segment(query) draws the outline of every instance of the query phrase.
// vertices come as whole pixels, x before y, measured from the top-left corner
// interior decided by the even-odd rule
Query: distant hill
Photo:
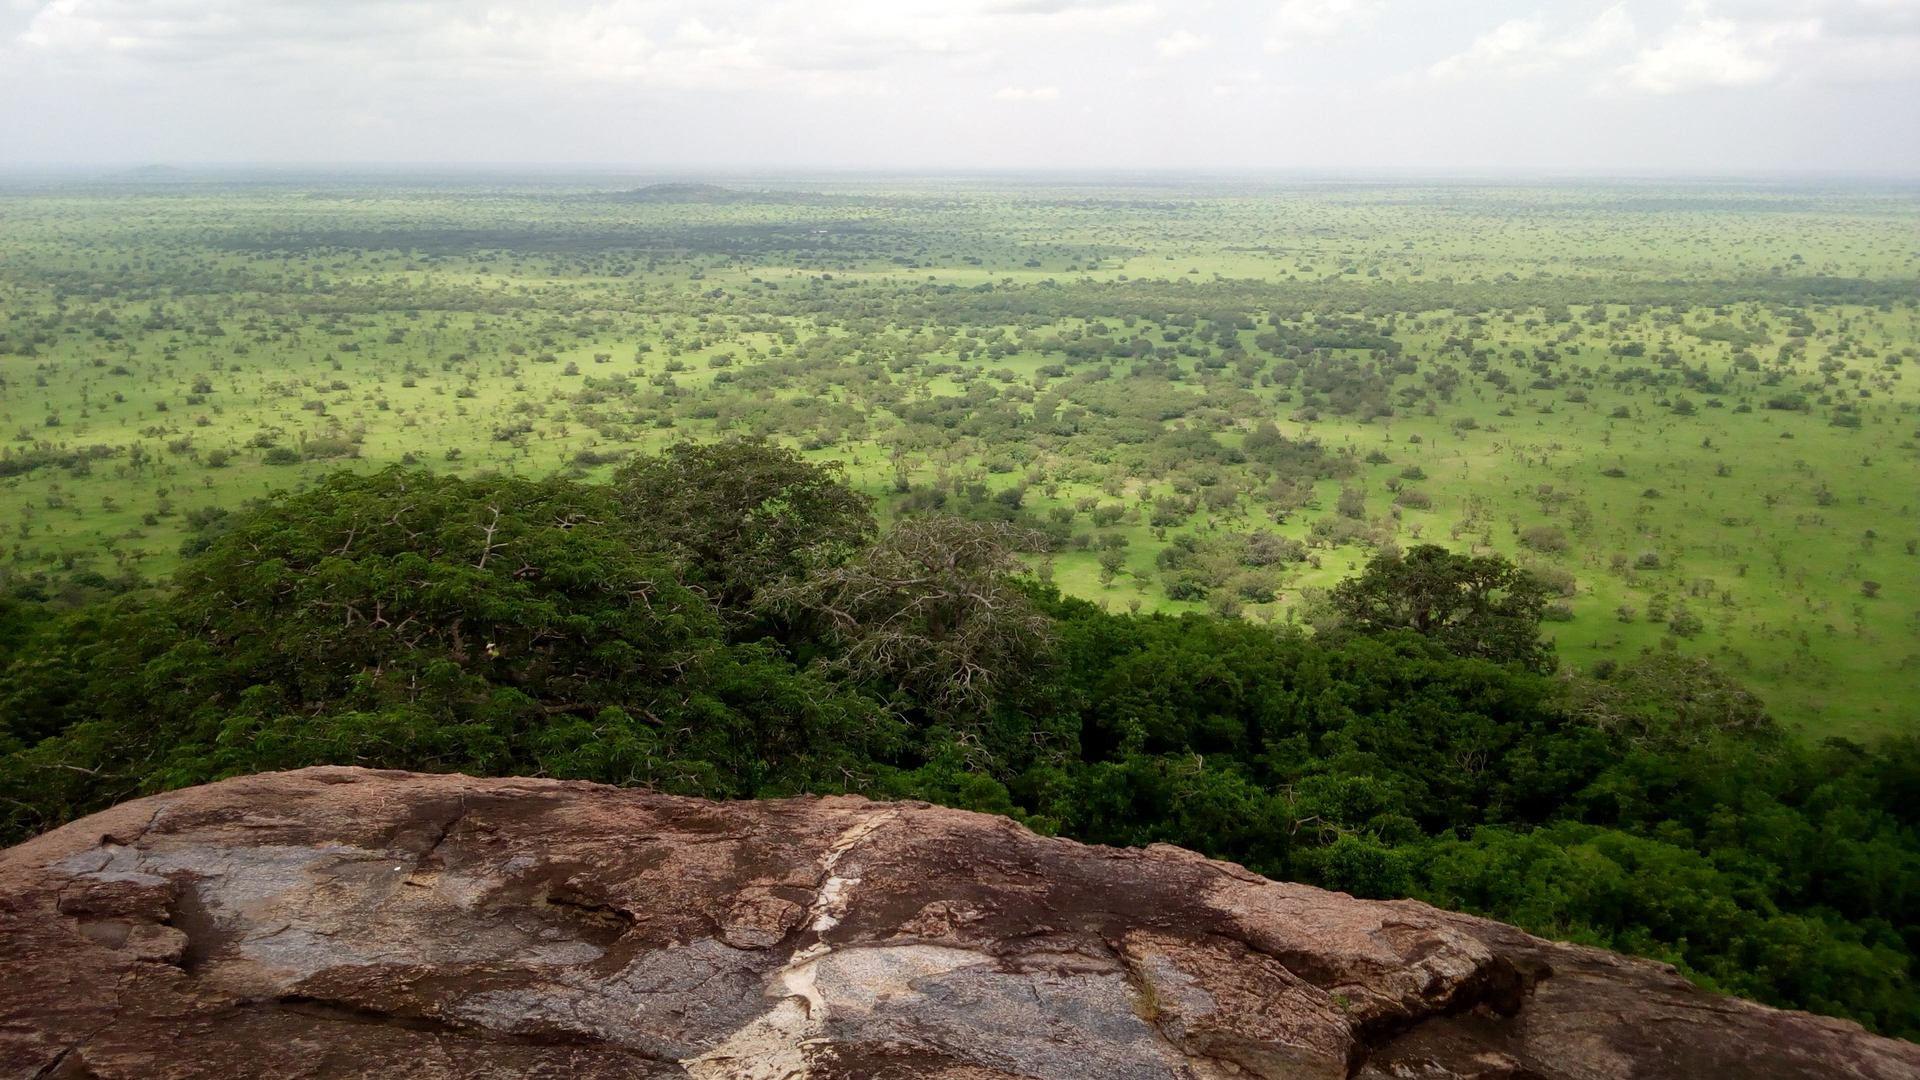
[[[149,164],[110,174],[102,179],[112,182],[139,183],[173,183],[186,182],[192,178],[187,171],[179,167],[162,164]]]
[[[758,193],[743,192],[719,185],[693,182],[668,182],[649,185],[621,193],[622,197],[630,201],[668,203],[720,203],[756,201]]]
[[[826,197],[810,192],[755,190],[743,190],[710,183],[690,182],[662,182],[616,193],[615,198],[628,202],[667,204],[720,204],[743,203],[778,204],[813,204],[829,201]]]

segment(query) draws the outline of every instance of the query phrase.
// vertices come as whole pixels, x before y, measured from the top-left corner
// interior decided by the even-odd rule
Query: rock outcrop
[[[1920,1046],[1870,1036],[1851,1023],[1766,1008],[1701,992],[1661,965],[1543,941],[1502,925],[1407,902],[1372,902],[1267,879],[1178,849],[1111,850],[1040,837],[1002,819],[932,807],[837,798],[719,804],[585,784],[318,768],[235,780],[125,804],[0,855],[0,1075],[37,1078],[312,1077],[1081,1078],[1743,1078],[1920,1076]]]

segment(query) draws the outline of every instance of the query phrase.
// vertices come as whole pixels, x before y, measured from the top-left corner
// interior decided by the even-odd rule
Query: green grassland
[[[249,182],[0,188],[0,576],[55,603],[166,576],[210,512],[338,468],[417,462],[450,472],[603,473],[624,457],[681,440],[760,434],[842,462],[888,515],[936,510],[1020,520],[1040,531],[1030,562],[1063,588],[1122,610],[1214,609],[1255,619],[1314,621],[1321,591],[1383,548],[1426,542],[1517,557],[1565,593],[1550,627],[1564,662],[1582,668],[1663,646],[1713,656],[1801,731],[1861,738],[1911,729],[1920,683],[1920,191],[1862,186],[1068,183],[974,178],[630,189],[619,182]]]

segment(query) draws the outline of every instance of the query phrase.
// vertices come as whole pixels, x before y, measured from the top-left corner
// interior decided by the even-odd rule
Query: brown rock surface
[[[1177,849],[1109,850],[1035,836],[1004,819],[924,806],[837,798],[718,804],[584,784],[317,768],[237,780],[141,800],[72,824],[0,856],[0,1075],[38,1078],[309,1077],[1084,1078],[1363,1077],[1371,1078],[1920,1077],[1920,1046],[1869,1036],[1854,1025],[1708,995],[1656,964],[1543,941],[1504,926],[1407,902],[1370,902],[1260,877]]]

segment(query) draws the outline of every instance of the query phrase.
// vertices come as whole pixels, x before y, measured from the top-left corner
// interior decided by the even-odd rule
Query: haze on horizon
[[[1441,3],[1412,0],[843,0],[488,0],[0,0],[0,166],[231,163],[633,164],[648,168],[941,169],[1505,169],[1920,176],[1920,0],[1457,0]]]

